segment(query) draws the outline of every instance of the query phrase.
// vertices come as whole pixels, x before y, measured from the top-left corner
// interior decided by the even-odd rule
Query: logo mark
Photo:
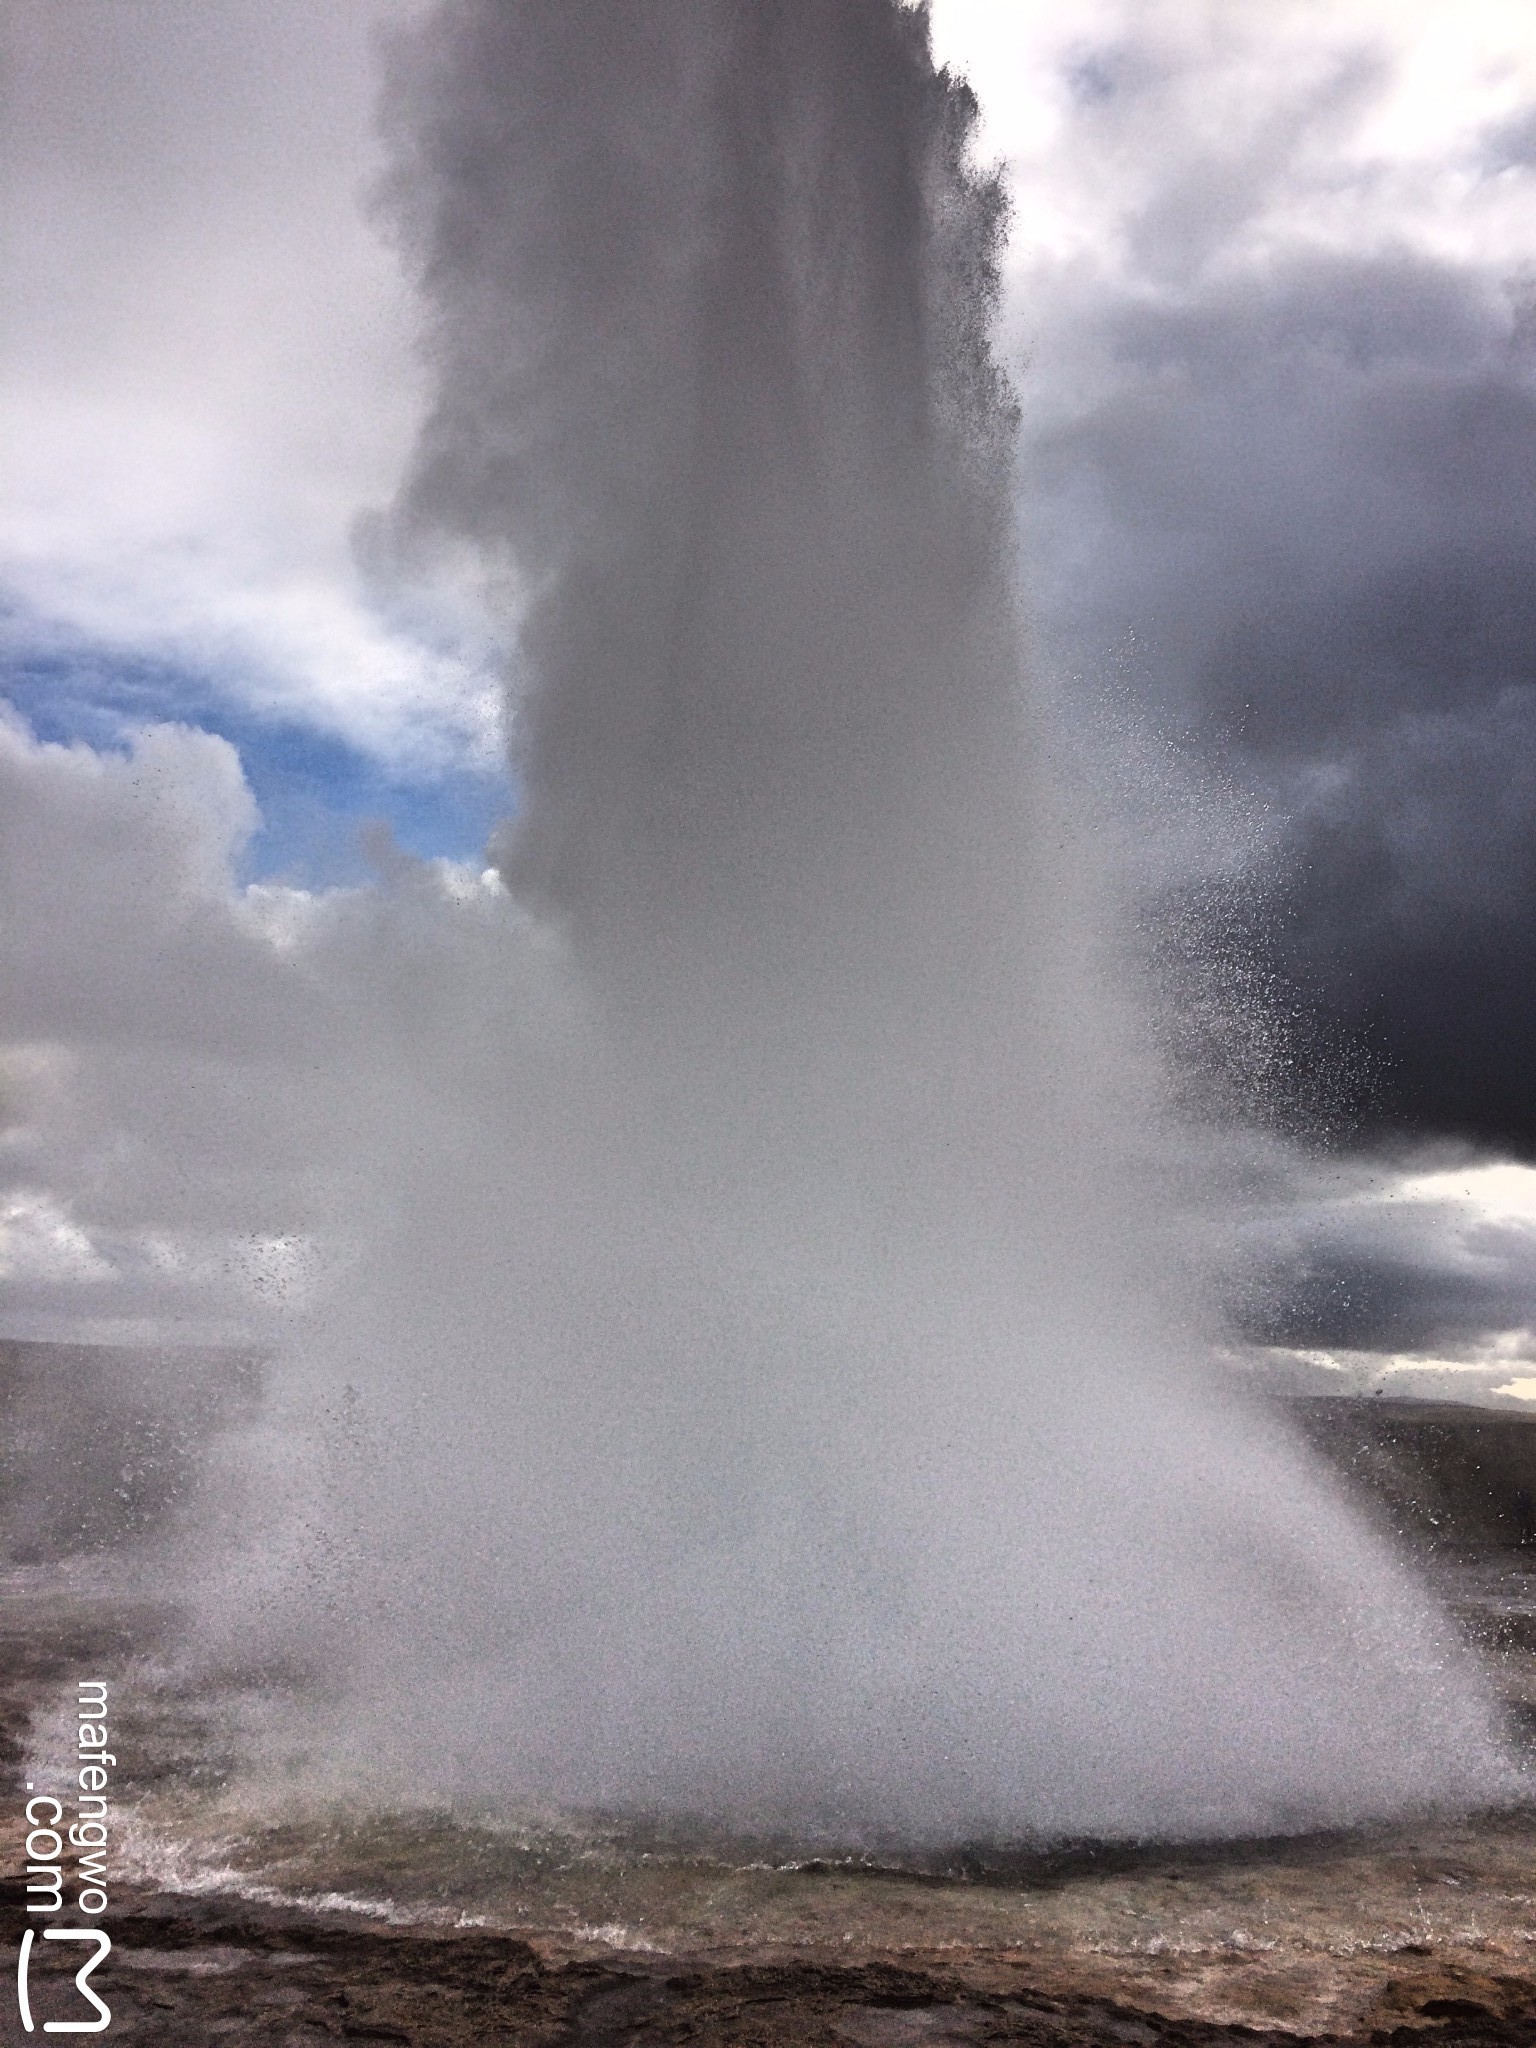
[[[110,2009],[85,1981],[111,1949],[111,1938],[98,1928],[63,1928],[49,1927],[42,1932],[45,1940],[91,1941],[97,1944],[96,1951],[76,1973],[75,1982],[78,1989],[100,2015],[98,2019],[87,2021],[46,2021],[42,2031],[53,2033],[92,2033],[104,2031],[111,2021]],[[28,2034],[35,2031],[30,2002],[29,1970],[35,1930],[28,1928],[23,1935],[18,1961],[17,1982],[18,2004],[23,2025]]]

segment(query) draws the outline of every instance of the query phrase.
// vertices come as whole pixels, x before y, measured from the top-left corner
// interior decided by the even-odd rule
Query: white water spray
[[[1426,1603],[1277,1430],[1198,1374],[1202,1319],[1157,1215],[1161,1084],[1113,946],[1103,883],[1050,765],[1049,731],[1024,675],[1009,588],[1009,396],[989,352],[1000,192],[968,166],[969,94],[932,66],[923,11],[866,0],[450,0],[394,51],[391,205],[429,306],[437,398],[388,533],[402,554],[467,545],[516,609],[519,648],[509,704],[522,806],[497,855],[508,898],[449,913],[399,884],[351,978],[383,1041],[343,1117],[358,1256],[287,1362],[288,1408],[345,1415],[297,1530],[286,1634],[349,1677],[334,1736],[341,1768],[437,1795],[517,1794],[900,1843],[1067,1833],[1203,1833],[1317,1824],[1487,1792],[1499,1774],[1490,1716]]]

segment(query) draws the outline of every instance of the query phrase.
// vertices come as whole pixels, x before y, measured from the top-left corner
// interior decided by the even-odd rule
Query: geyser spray
[[[401,885],[358,947],[352,982],[371,1033],[345,1130],[353,1259],[290,1346],[278,1422],[297,1435],[346,1410],[327,1457],[291,1476],[278,1634],[347,1680],[334,1709],[338,1765],[440,1797],[507,1793],[890,1843],[1067,1833],[1202,1833],[1316,1824],[1487,1792],[1500,1770],[1489,1711],[1426,1601],[1290,1443],[1200,1374],[1204,1308],[1163,1237],[1156,1166],[1164,1084],[1114,945],[1110,892],[1052,768],[1050,729],[1021,652],[1011,575],[1011,396],[990,350],[1004,195],[970,160],[971,94],[933,64],[923,9],[869,0],[450,0],[393,44],[385,106],[393,163],[385,202],[423,295],[434,396],[399,502],[371,543],[402,566],[466,549],[505,606],[517,813],[496,844],[503,909],[455,921]]]

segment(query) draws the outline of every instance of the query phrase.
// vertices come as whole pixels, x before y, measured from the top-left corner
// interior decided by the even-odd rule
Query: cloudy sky
[[[1086,708],[1112,700],[1171,761],[1170,780],[1266,846],[1244,945],[1341,1062],[1371,1076],[1331,1152],[1270,1150],[1253,1172],[1231,1339],[1303,1384],[1536,1398],[1536,749],[1536,25],[1517,0],[935,0],[939,50],[971,76],[1015,199],[1002,342],[1022,403],[1019,530],[1037,653]],[[7,0],[4,131],[7,458],[0,501],[0,1191],[0,1329],[19,1335],[237,1334],[301,1293],[317,1262],[316,1119],[355,1119],[392,1057],[365,1019],[395,976],[406,987],[452,924],[487,974],[517,911],[483,874],[486,834],[514,800],[502,763],[493,613],[463,562],[394,574],[375,539],[425,404],[414,303],[374,209],[376,36],[416,11],[407,0]]]

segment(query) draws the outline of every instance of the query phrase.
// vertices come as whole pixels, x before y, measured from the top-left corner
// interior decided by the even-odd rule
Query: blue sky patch
[[[205,678],[176,665],[84,645],[33,645],[14,612],[2,627],[10,645],[0,678],[0,691],[43,741],[87,744],[98,750],[121,750],[134,727],[172,721],[218,734],[235,746],[261,812],[263,824],[247,851],[240,880],[279,880],[308,888],[363,880],[373,872],[359,845],[362,826],[385,820],[402,848],[418,856],[479,862],[492,827],[514,809],[514,789],[507,772],[460,769],[407,778],[333,734],[294,719],[266,716],[232,702]]]

